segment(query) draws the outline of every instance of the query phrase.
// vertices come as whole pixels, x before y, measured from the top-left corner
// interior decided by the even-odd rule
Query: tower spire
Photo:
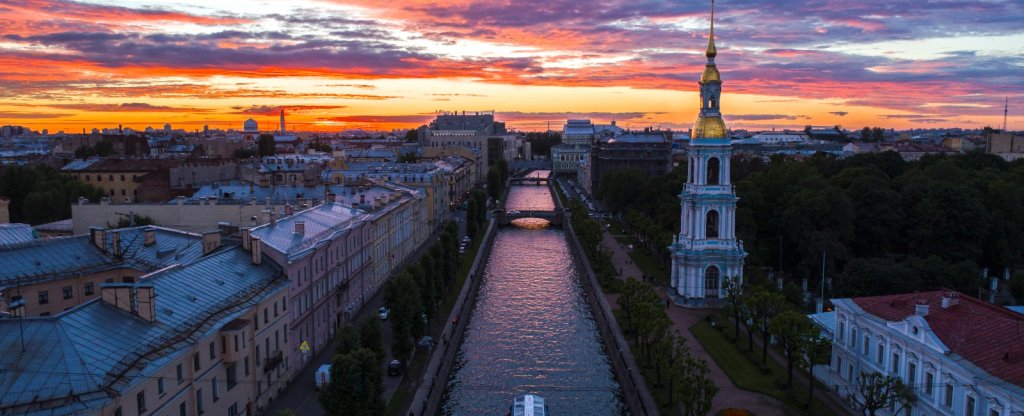
[[[1004,104],[1004,115],[1003,132],[1007,132],[1007,128],[1008,128],[1007,124],[1008,108],[1008,95],[1005,99]]]
[[[713,58],[717,55],[717,50],[714,43],[714,0],[711,0],[711,13],[710,32],[708,46],[706,51],[706,55],[709,59],[709,62],[713,62]]]

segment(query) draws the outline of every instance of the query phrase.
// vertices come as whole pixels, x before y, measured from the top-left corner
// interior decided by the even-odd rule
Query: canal
[[[619,415],[628,413],[580,283],[565,234],[562,230],[548,228],[545,220],[521,219],[499,230],[485,268],[476,302],[446,392],[442,413],[448,415],[505,415],[515,396],[530,393],[544,396],[552,415]],[[512,186],[506,206],[506,210],[551,210],[554,206],[547,186]]]

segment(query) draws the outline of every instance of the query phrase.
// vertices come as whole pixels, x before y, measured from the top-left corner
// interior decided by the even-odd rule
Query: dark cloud
[[[254,105],[249,107],[231,107],[235,110],[238,110],[236,114],[251,115],[256,115],[271,116],[280,114],[283,109],[285,114],[300,113],[306,113],[327,110],[337,110],[347,108],[349,106],[339,105],[286,105],[278,106]]]
[[[197,113],[210,112],[210,109],[174,107],[155,105],[144,103],[99,104],[90,103],[74,104],[54,103],[42,105],[46,107],[73,110],[99,112],[178,112]]]
[[[66,117],[70,116],[73,114],[63,113],[32,113],[10,112],[0,112],[0,120],[7,119],[42,119]]]
[[[729,120],[742,121],[751,121],[774,120],[787,120],[806,119],[810,117],[799,115],[770,114],[748,114],[744,115],[730,115],[726,116]]]
[[[833,112],[829,112],[829,114],[835,115],[841,117],[843,117],[849,114],[849,112],[843,111],[835,111]]]

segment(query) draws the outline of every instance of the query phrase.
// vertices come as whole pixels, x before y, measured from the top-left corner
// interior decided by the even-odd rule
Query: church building
[[[730,158],[732,151],[726,127],[720,111],[722,81],[714,60],[717,54],[713,31],[714,4],[712,0],[711,27],[706,54],[708,61],[699,82],[701,102],[700,114],[692,129],[689,148],[688,179],[680,195],[681,203],[680,232],[670,248],[672,258],[671,283],[675,295],[682,298],[683,304],[692,306],[715,305],[718,299],[725,297],[726,279],[736,279],[737,284],[742,282],[743,264],[746,253],[735,234],[735,218],[737,198],[730,180]]]

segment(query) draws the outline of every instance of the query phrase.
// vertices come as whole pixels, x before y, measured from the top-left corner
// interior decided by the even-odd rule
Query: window
[[[90,282],[88,282],[84,284],[84,292],[86,296],[93,295],[94,293],[94,283]]]
[[[209,359],[214,360],[216,355],[215,354],[215,341],[211,341],[209,345]]]
[[[214,402],[216,402],[219,398],[218,386],[218,382],[216,377],[211,378],[212,397]]]
[[[908,368],[906,380],[907,380],[907,384],[911,389],[915,391],[917,390],[917,386],[915,385],[916,381],[916,364],[913,362],[908,362]]]
[[[225,368],[226,374],[227,390],[230,391],[237,383],[236,365],[237,364],[233,363]]]
[[[925,381],[924,390],[926,395],[930,398],[933,392],[933,385],[934,377],[931,372],[926,372],[925,377]]]
[[[165,393],[164,378],[160,376],[157,380],[158,395],[162,395]]]
[[[112,174],[108,175],[108,177],[109,181],[113,181],[114,180],[114,176]]]
[[[965,412],[965,416],[975,416],[975,398],[971,396],[966,396]]]
[[[707,163],[707,184],[712,185],[718,185],[720,182],[720,162],[718,158],[710,158]]]
[[[247,356],[245,357],[244,358],[243,364],[244,370],[244,374],[247,378],[250,374],[249,363],[249,357]]]
[[[120,175],[120,179],[121,181],[125,181],[125,175],[121,174],[123,175]]]
[[[880,366],[884,364],[884,359],[885,347],[884,343],[880,342],[879,341],[877,352],[877,362]]]
[[[183,382],[183,368],[181,364],[176,365],[176,380],[179,385]]]
[[[285,297],[283,297],[281,301],[283,311],[287,311],[287,298]]]
[[[857,335],[857,329],[855,328],[851,328],[850,346],[851,345],[855,350],[856,346],[856,342],[858,338]]]
[[[203,397],[202,390],[203,389],[197,389],[196,392],[196,405],[198,414],[200,414],[204,413]]]
[[[991,409],[990,412],[990,416],[1000,416],[1000,414],[999,410],[993,409]]]
[[[228,412],[229,416],[238,416],[238,407],[237,403],[238,402],[234,403],[229,407]]]
[[[714,210],[709,210],[706,215],[706,238],[719,238],[719,216],[718,212]]]
[[[195,371],[199,371],[201,368],[200,361],[200,357],[198,353],[195,353],[193,357],[193,367]]]
[[[261,363],[260,356],[260,347],[257,343],[255,346],[255,353],[256,365],[257,367],[260,366],[260,361]]]
[[[257,315],[253,317],[254,328],[254,332],[258,332],[259,328],[258,312]]]
[[[239,351],[239,338],[237,334],[233,336],[234,346],[234,351],[237,352]]]
[[[844,340],[845,332],[845,322],[840,320],[837,333],[838,338],[839,342]]]
[[[953,394],[954,388],[951,383],[947,382],[945,389],[945,398],[944,402],[945,406],[952,408],[953,403]]]
[[[710,298],[718,298],[719,288],[719,269],[715,266],[709,266],[705,272],[705,297]]]
[[[283,329],[283,339],[285,344],[287,345],[288,341],[287,335],[288,333],[288,328],[287,323],[285,323]]]
[[[114,416],[123,416],[122,408],[121,407],[117,407],[114,412]]]
[[[898,377],[899,376],[900,368],[899,366],[900,356],[898,352],[894,352],[892,357],[891,370],[894,375]]]
[[[66,286],[62,288],[62,293],[63,299],[67,300],[73,298],[73,291],[71,286]]]
[[[269,322],[268,308],[264,308],[264,313],[263,315],[265,324]]]
[[[870,346],[870,337],[869,333],[864,335],[863,346],[863,352],[864,356],[869,354]]]
[[[130,276],[123,276],[122,278],[122,282],[125,283],[133,283],[134,281],[134,277]]]
[[[145,397],[145,392],[144,390],[137,393],[137,403],[138,411],[140,414],[146,410]]]
[[[187,416],[187,402],[183,402],[179,404],[179,416]]]
[[[274,317],[277,318],[278,316],[278,305],[276,301],[273,305],[274,309]]]
[[[43,305],[48,304],[49,300],[48,291],[42,291],[38,292],[38,303],[39,305]]]
[[[108,283],[113,283],[114,281],[114,279],[112,278],[108,278],[103,282]]]
[[[98,183],[99,182],[102,182],[102,175],[97,175],[96,179]]]

